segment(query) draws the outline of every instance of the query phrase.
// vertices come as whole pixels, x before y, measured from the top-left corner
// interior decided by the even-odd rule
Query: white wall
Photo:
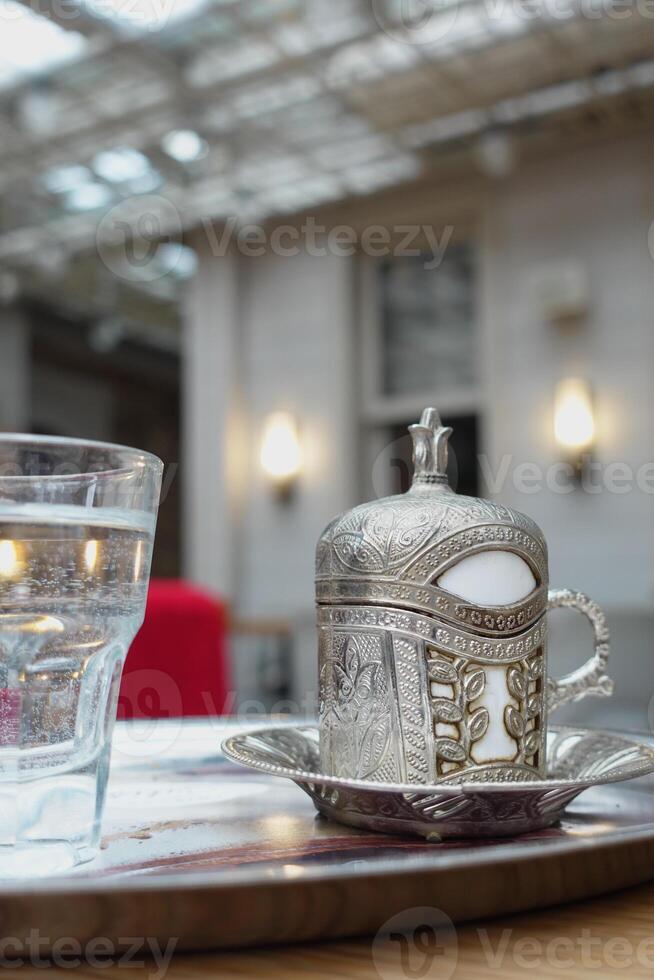
[[[245,615],[294,616],[313,612],[313,551],[320,532],[331,518],[352,504],[356,490],[356,470],[354,452],[356,425],[354,398],[352,265],[347,258],[300,255],[289,257],[271,255],[246,261],[243,285],[245,346],[244,363],[244,390],[249,418],[249,482],[244,516],[239,581],[239,603]],[[266,414],[277,409],[291,410],[298,418],[305,462],[295,498],[285,505],[276,500],[258,462],[262,425]]]
[[[184,458],[186,575],[229,598],[242,616],[293,618],[313,608],[313,544],[329,519],[352,502],[357,480],[353,451],[356,423],[352,402],[352,268],[345,258],[267,255],[257,259],[212,256],[201,252],[199,273],[188,306],[184,348]],[[260,439],[265,415],[280,408],[290,410],[298,417],[304,457],[302,474],[294,498],[284,505],[277,499],[259,466]]]
[[[288,621],[294,633],[293,697],[312,701],[316,690],[316,647],[313,606],[314,546],[321,531],[331,518],[351,505],[356,495],[357,471],[354,449],[357,426],[353,390],[353,268],[346,258],[266,255],[260,258],[215,257],[199,242],[200,268],[189,303],[184,342],[184,478],[185,575],[227,598],[239,619]],[[265,415],[279,409],[292,411],[299,419],[304,463],[296,491],[290,502],[281,504],[262,472],[258,459]],[[256,658],[247,664],[239,663],[242,696],[256,696]]]
[[[186,577],[232,601],[237,592],[236,571],[236,538],[238,527],[238,482],[235,433],[240,380],[238,366],[239,326],[237,261],[233,255],[213,256],[206,241],[201,238],[196,244],[199,255],[198,273],[187,302],[182,357],[183,410],[182,415],[183,435],[181,469],[183,489],[183,521],[184,571]]]
[[[558,377],[579,373],[589,378],[595,390],[598,422],[597,463],[625,462],[636,470],[643,462],[654,460],[654,262],[648,248],[648,228],[654,216],[648,143],[640,138],[622,143],[563,154],[518,172],[491,200],[486,218],[485,262],[487,379],[489,384],[488,449],[496,466],[504,453],[513,453],[516,461],[533,460],[545,467],[558,458],[551,435],[552,392]],[[594,495],[578,492],[566,495],[545,491],[528,495],[516,491],[510,479],[499,496],[506,503],[528,512],[545,530],[550,546],[551,581],[585,590],[602,602],[617,606],[641,606],[654,600],[654,497],[638,490],[621,496],[607,491]],[[576,259],[587,270],[591,312],[576,332],[559,331],[542,318],[532,284],[534,272],[560,258]]]

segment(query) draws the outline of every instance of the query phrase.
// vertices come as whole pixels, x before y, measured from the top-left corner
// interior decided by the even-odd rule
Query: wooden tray
[[[432,844],[418,839],[377,835],[340,826],[317,816],[308,797],[290,781],[249,771],[225,760],[219,751],[223,737],[253,725],[227,726],[219,721],[185,722],[121,723],[117,727],[101,858],[63,877],[21,884],[0,882],[0,913],[3,935],[25,940],[34,928],[51,943],[64,936],[86,943],[95,937],[106,937],[118,948],[127,948],[136,938],[177,939],[177,949],[199,949],[332,938],[372,933],[397,912],[416,906],[436,906],[456,921],[534,908],[595,895],[654,878],[654,776],[585,792],[570,807],[561,825],[516,839]]]

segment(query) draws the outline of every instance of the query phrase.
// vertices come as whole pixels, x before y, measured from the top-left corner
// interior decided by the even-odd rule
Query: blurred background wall
[[[654,593],[654,399],[652,121],[654,117],[654,19],[643,6],[625,10],[611,4],[442,4],[250,2],[74,3],[36,6],[0,1],[0,427],[137,444],[164,458],[166,474],[154,569],[156,576],[188,578],[225,599],[234,624],[231,653],[239,698],[311,700],[315,687],[312,548],[327,520],[356,502],[407,487],[409,450],[404,428],[430,403],[455,427],[453,479],[462,491],[494,497],[535,517],[549,538],[552,583],[580,588],[607,606],[614,635],[619,717],[645,725],[654,683],[651,661]],[[558,385],[570,377],[583,383],[567,423],[584,425],[587,387],[593,428],[572,449],[554,435]],[[560,670],[584,659],[588,639],[582,623],[556,615],[554,667]],[[287,413],[275,444],[292,469],[290,488],[261,464],[271,413]],[[605,717],[609,709],[591,705],[568,709],[569,716]],[[567,470],[584,451],[588,457],[579,478]]]

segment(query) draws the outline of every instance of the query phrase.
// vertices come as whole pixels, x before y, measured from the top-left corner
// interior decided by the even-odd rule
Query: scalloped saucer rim
[[[625,749],[639,749],[642,754],[642,761],[637,768],[625,771],[617,767],[607,773],[584,777],[550,777],[546,779],[505,781],[448,781],[432,784],[387,783],[333,776],[314,770],[305,770],[262,761],[256,761],[243,753],[240,747],[247,739],[293,732],[318,736],[317,725],[297,723],[291,725],[263,727],[240,732],[223,740],[221,749],[229,759],[257,771],[286,778],[305,783],[355,789],[361,791],[430,795],[454,792],[503,792],[530,791],[539,792],[550,789],[577,788],[581,791],[587,788],[621,782],[654,773],[654,746],[624,733],[570,726],[549,726],[548,735],[565,737],[606,736],[623,743]]]

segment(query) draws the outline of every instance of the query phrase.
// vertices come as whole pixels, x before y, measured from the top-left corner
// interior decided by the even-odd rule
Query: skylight
[[[112,197],[111,192],[105,184],[95,183],[86,183],[72,190],[66,195],[65,204],[66,209],[72,211],[91,211],[105,206],[110,202]]]
[[[236,94],[233,104],[235,113],[241,118],[249,118],[268,114],[292,105],[304,102],[315,97],[320,93],[321,87],[319,81],[309,75],[294,75],[286,78],[279,82],[273,82],[269,81],[264,84],[257,84],[244,87]]]
[[[637,87],[645,87],[654,84],[654,60],[649,60],[638,63],[627,71],[631,84]]]
[[[205,7],[207,0],[83,0],[85,7],[96,16],[112,21],[129,33],[136,33],[157,31],[190,16]]]
[[[306,206],[337,199],[342,193],[342,186],[331,177],[315,176],[283,186],[270,188],[259,196],[259,201],[265,210],[282,211],[292,212]]]
[[[0,88],[10,85],[29,75],[42,73],[81,56],[87,43],[82,35],[73,31],[67,31],[14,0],[0,0]]]
[[[197,254],[189,247],[177,242],[166,242],[159,245],[156,254],[156,260],[163,269],[181,279],[189,278],[194,275],[197,269]]]
[[[50,169],[42,176],[42,183],[49,192],[56,194],[67,193],[74,190],[80,185],[92,182],[92,175],[90,170],[83,165],[71,164]]]
[[[360,164],[389,155],[394,149],[393,141],[382,134],[372,134],[356,139],[348,139],[327,143],[317,148],[313,155],[314,159],[323,167],[340,169]]]
[[[236,173],[240,186],[248,190],[257,190],[263,188],[280,186],[292,181],[296,181],[307,176],[307,164],[298,157],[287,155],[270,155],[264,158],[257,155],[244,159],[236,168]]]
[[[418,158],[412,154],[400,154],[390,158],[373,162],[347,170],[343,175],[347,187],[357,193],[369,193],[379,188],[417,177],[420,171],[420,164]]]
[[[97,154],[93,162],[93,168],[97,175],[110,183],[120,183],[141,178],[149,174],[151,167],[149,159],[142,153],[130,147],[118,147],[103,151]]]
[[[407,145],[415,148],[459,138],[480,131],[487,122],[487,114],[481,109],[465,110],[459,113],[437,117],[424,123],[411,125],[405,128],[403,132],[404,139]]]
[[[190,85],[201,87],[249,74],[274,64],[280,57],[272,45],[262,40],[236,39],[233,42],[210,48],[199,53],[186,69],[185,74]]]
[[[207,155],[208,151],[208,144],[195,130],[176,130],[168,133],[162,141],[162,147],[169,156],[181,163],[188,163],[198,160]]]

